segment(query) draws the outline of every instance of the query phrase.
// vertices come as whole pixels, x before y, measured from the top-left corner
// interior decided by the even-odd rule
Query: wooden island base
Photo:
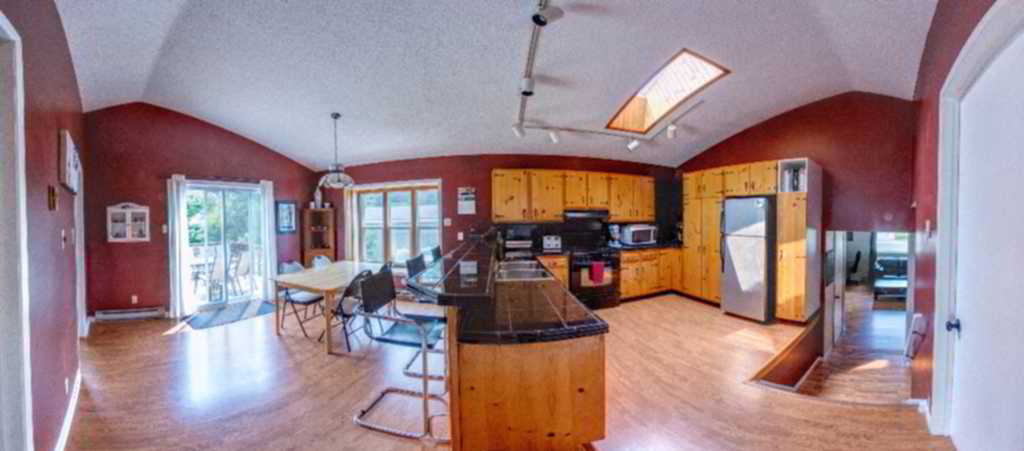
[[[606,395],[605,390],[605,347],[604,334],[563,340],[520,344],[457,344],[448,350],[458,349],[448,355],[451,387],[451,419],[452,447],[456,450],[520,450],[531,449],[574,450],[584,444],[605,438]]]

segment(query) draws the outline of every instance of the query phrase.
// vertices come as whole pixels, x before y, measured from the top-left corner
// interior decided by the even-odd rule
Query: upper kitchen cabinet
[[[751,170],[750,165],[736,165],[725,167],[722,171],[722,191],[724,196],[739,196],[748,194],[750,190],[750,178]]]
[[[654,221],[655,215],[655,189],[653,177],[638,177],[634,180],[635,188],[635,196],[634,200],[637,206],[637,220],[644,221],[650,222]]]
[[[529,207],[529,192],[527,171],[523,170],[495,169],[492,173],[492,199],[491,206],[493,222],[522,222],[530,220]]]
[[[610,209],[611,204],[610,189],[610,185],[611,175],[606,173],[588,172],[586,176],[587,202],[589,208],[598,209]]]
[[[750,164],[750,170],[749,195],[770,195],[777,193],[778,167],[778,161],[766,161]]]
[[[722,169],[722,192],[724,196],[739,196],[768,195],[775,194],[778,176],[777,161],[772,161],[729,166]]]
[[[562,221],[564,217],[565,177],[563,171],[541,170],[528,170],[527,174],[529,182],[529,211],[531,220],[539,222]]]
[[[682,197],[684,201],[696,199],[700,198],[699,193],[701,173],[697,172],[689,172],[682,175]]]
[[[564,209],[585,209],[590,208],[590,195],[588,191],[588,173],[579,171],[567,171],[565,174],[565,186]]]
[[[652,177],[635,176],[619,174],[611,174],[610,184],[611,204],[609,210],[611,222],[652,222],[655,216],[654,193],[654,181]]]
[[[723,176],[724,170],[721,168],[716,168],[702,171],[700,179],[699,197],[703,199],[713,199],[723,197]]]

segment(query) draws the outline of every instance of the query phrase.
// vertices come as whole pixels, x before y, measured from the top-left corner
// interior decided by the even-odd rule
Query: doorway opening
[[[833,276],[826,282],[825,307],[829,325],[826,329],[826,355],[801,388],[802,393],[837,400],[870,403],[903,403],[910,398],[910,358],[905,354],[911,285],[909,258],[911,235],[905,232],[829,231],[827,237],[826,266],[834,268],[825,274]]]

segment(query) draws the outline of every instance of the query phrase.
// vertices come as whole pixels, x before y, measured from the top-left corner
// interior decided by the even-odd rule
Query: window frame
[[[418,193],[422,191],[436,191],[438,195],[438,210],[437,227],[426,227],[432,229],[436,228],[438,232],[438,246],[442,247],[443,253],[443,223],[442,190],[441,183],[429,183],[405,184],[367,187],[361,188],[357,187],[352,190],[353,201],[352,206],[355,234],[355,249],[354,256],[357,261],[367,261],[364,254],[364,243],[365,229],[360,209],[361,195],[381,194],[383,212],[382,225],[380,229],[382,232],[383,264],[392,260],[395,267],[405,267],[405,261],[393,261],[391,245],[391,232],[389,200],[390,193],[408,193],[411,198],[411,214],[409,230],[410,236],[410,256],[413,257],[420,254],[419,249],[419,239],[420,229],[419,222]],[[396,227],[396,229],[406,229],[406,227]]]

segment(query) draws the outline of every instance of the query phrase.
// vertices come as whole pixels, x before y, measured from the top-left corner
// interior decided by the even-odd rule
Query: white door
[[[1021,234],[1024,223],[1024,184],[1021,176],[1024,172],[1024,47],[1024,38],[1018,36],[1010,46],[998,56],[980,77],[961,103],[959,174],[956,249],[955,310],[963,328],[954,346],[952,401],[950,431],[954,442],[960,450],[1024,450],[1024,273],[1024,239]],[[940,326],[947,318],[936,318]]]

